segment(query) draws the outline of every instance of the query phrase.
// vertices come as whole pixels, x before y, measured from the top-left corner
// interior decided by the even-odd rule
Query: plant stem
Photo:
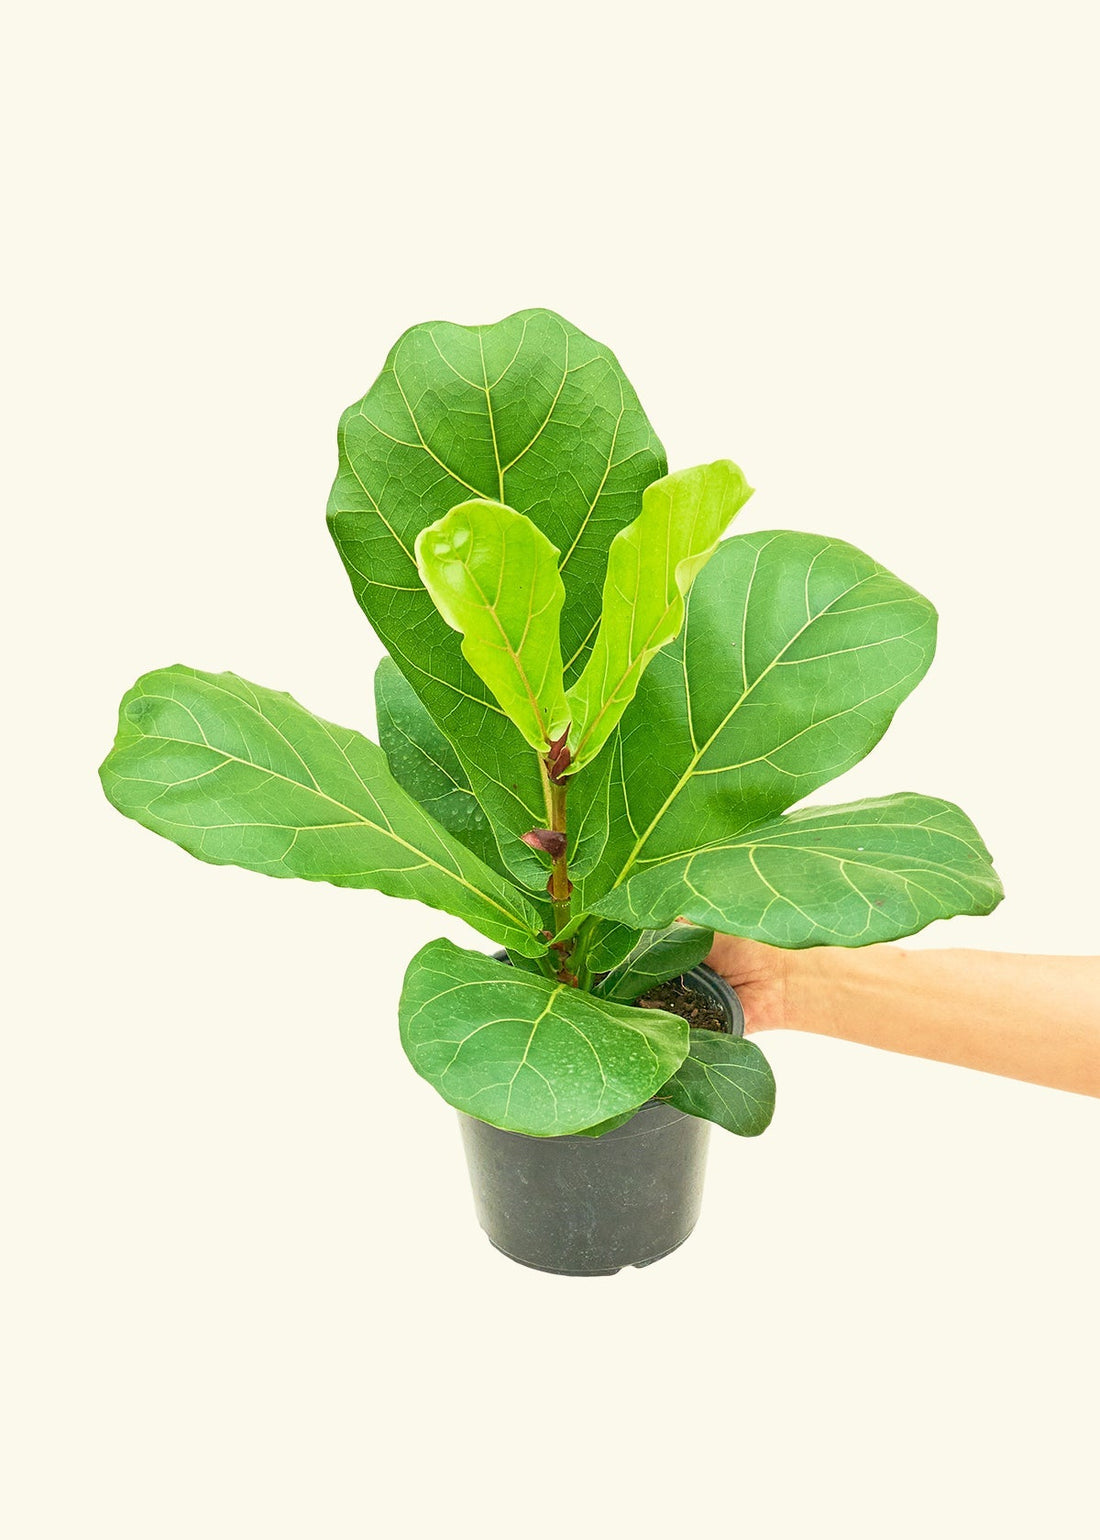
[[[549,890],[553,905],[555,935],[570,923],[570,897],[571,887],[567,867],[567,852],[563,851],[562,855],[552,862]],[[549,781],[549,798],[550,828],[564,834],[566,830],[566,785]]]
[[[576,932],[571,959],[574,971],[577,975],[580,987],[587,990],[591,987],[593,971],[587,960],[592,931],[599,922],[595,916],[579,917],[576,923]]]
[[[564,929],[555,933],[554,940],[563,942],[573,940],[586,918],[585,914],[572,917]]]

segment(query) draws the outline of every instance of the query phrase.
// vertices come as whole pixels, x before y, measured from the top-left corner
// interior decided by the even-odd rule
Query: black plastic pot
[[[644,1267],[671,1253],[691,1235],[700,1210],[711,1124],[651,1099],[624,1124],[597,1138],[572,1135],[540,1139],[502,1130],[460,1112],[459,1117],[478,1219],[493,1246],[515,1261],[543,1271],[572,1276],[609,1276],[627,1266]],[[703,964],[684,975],[685,982],[722,1008],[730,1034],[743,1035],[744,1017],[736,992],[718,975]]]

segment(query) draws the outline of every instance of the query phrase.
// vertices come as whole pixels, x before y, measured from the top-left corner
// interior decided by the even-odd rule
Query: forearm
[[[786,1024],[790,1027],[1100,1097],[1100,958],[1025,956],[974,951],[911,951],[892,946],[874,946],[862,949],[824,948],[788,955]]]

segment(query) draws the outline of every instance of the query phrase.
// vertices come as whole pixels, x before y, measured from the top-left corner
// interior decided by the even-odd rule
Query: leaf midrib
[[[636,601],[631,610],[631,628],[627,646],[628,662],[620,677],[609,691],[605,680],[600,689],[605,699],[596,715],[587,725],[573,756],[577,769],[583,768],[585,747],[606,715],[618,704],[620,693],[639,663],[652,648],[653,639],[675,608],[677,599],[684,606],[684,597],[676,586],[676,597],[670,599],[650,629],[644,643],[636,651],[633,631],[636,614]],[[667,593],[669,563],[671,555],[671,524],[665,524],[665,580]],[[569,693],[569,697],[579,696],[584,680],[583,673]],[[640,576],[636,575],[635,598],[640,584]]]
[[[460,872],[444,866],[424,850],[413,845],[389,827],[384,827],[315,786],[311,787],[284,774],[240,757],[206,742],[199,744],[191,740],[184,740],[157,733],[154,741],[179,744],[193,749],[206,748],[209,752],[224,755],[222,765],[213,768],[223,768],[226,763],[232,762],[259,771],[311,795],[319,797],[351,815],[351,824],[344,825],[316,826],[321,828],[361,825],[397,843],[451,880],[455,881],[496,909],[519,928],[529,934],[535,934],[524,920],[507,908],[491,895],[471,882]],[[181,704],[171,697],[157,694],[143,693],[142,699],[161,699],[177,706]],[[163,790],[168,791],[188,781],[168,783]],[[252,827],[240,823],[227,825],[212,825],[208,827]],[[267,718],[258,713],[267,725],[274,726]],[[295,825],[279,825],[278,827],[295,828]],[[141,738],[148,738],[154,735],[141,734]],[[470,852],[471,859],[478,860],[477,856]],[[239,702],[247,706],[248,702]]]
[[[482,600],[482,608],[489,614],[501,637],[504,650],[512,663],[521,682],[534,718],[541,729],[545,746],[547,731],[542,709],[521,658],[521,652],[514,647],[498,612],[500,588],[493,602],[489,599],[467,560],[461,563],[471,584]],[[538,576],[537,561],[532,561],[531,591],[527,608],[527,621],[518,649],[523,647],[530,624],[535,617],[533,611],[533,595]],[[507,534],[502,533],[502,548],[506,548]],[[500,581],[503,582],[504,564],[502,559]]]
[[[862,578],[838,595],[818,613],[806,621],[784,646],[776,656],[742,693],[712,733],[693,754],[685,770],[668,796],[643,833],[637,840],[611,888],[616,888],[623,882],[652,833],[693,775],[700,760],[751,694],[776,666],[804,632],[849,594],[879,575],[878,570]],[[745,597],[743,614],[747,615],[756,571],[755,566]],[[766,548],[765,544],[757,553],[758,558]],[[744,667],[746,657],[743,651],[742,662]]]

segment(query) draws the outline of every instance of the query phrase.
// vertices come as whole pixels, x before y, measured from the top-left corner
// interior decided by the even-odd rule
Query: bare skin
[[[790,1029],[825,1035],[1100,1098],[1100,957],[1025,956],[965,950],[907,950],[886,944],[854,949],[824,947],[800,951],[788,951],[719,934],[707,961],[736,988],[745,1009],[747,1030]]]

